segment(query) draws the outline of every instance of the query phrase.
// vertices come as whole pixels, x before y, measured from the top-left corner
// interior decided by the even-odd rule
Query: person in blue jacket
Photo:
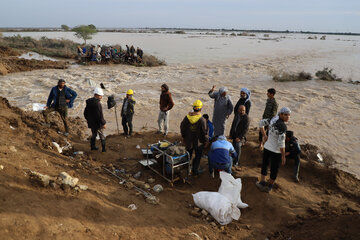
[[[45,120],[45,124],[43,125],[50,127],[50,124],[48,115],[53,112],[58,112],[64,124],[65,130],[65,136],[68,136],[69,132],[68,124],[67,122],[68,108],[72,108],[73,106],[74,101],[77,96],[77,93],[73,90],[69,88],[65,85],[65,81],[64,79],[60,79],[57,86],[53,87],[50,92],[47,102],[47,103],[44,109],[43,114]]]
[[[209,134],[209,142],[213,137],[214,131],[214,127],[213,124],[209,119],[209,118],[208,114],[203,114],[203,116],[205,119],[207,123],[209,131],[208,136]]]
[[[237,154],[232,144],[228,141],[224,135],[217,136],[217,140],[212,143],[210,150],[208,154],[208,158],[209,172],[212,177],[214,177],[214,169],[220,170],[224,170],[226,172],[231,174],[232,162],[232,158],[236,158]]]

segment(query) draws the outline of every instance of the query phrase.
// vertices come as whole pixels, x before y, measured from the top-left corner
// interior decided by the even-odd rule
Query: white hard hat
[[[102,89],[97,87],[97,88],[94,89],[94,94],[96,94],[101,96],[105,95],[104,94]]]

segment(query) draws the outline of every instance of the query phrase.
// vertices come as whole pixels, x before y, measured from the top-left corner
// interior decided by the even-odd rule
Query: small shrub
[[[152,67],[166,65],[165,62],[165,61],[159,59],[152,55],[150,55],[144,54],[142,64],[142,66]]]
[[[312,77],[310,73],[307,73],[303,71],[298,73],[293,73],[274,71],[271,73],[274,81],[278,82],[297,81],[307,81],[312,79]]]
[[[330,69],[326,67],[326,68],[322,69],[324,70],[317,71],[315,75],[318,79],[328,81],[342,81],[342,79],[337,77],[333,72],[332,74],[332,70],[334,69]]]
[[[175,33],[173,34],[185,34],[186,32],[182,30],[178,30],[173,32]]]

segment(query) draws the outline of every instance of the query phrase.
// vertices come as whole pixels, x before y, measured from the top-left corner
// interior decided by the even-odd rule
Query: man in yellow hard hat
[[[133,120],[134,111],[134,107],[136,103],[137,102],[133,99],[133,95],[134,93],[132,89],[129,89],[126,93],[126,97],[124,98],[121,112],[123,131],[124,129],[124,135],[128,135],[131,136],[133,131],[132,118]]]
[[[180,130],[181,130],[181,134],[183,138],[186,145],[186,149],[189,153],[191,159],[193,151],[195,151],[195,157],[192,163],[192,174],[197,175],[202,172],[199,168],[200,162],[204,147],[207,147],[209,142],[208,131],[208,126],[206,120],[202,117],[201,110],[204,104],[200,100],[196,100],[193,104],[193,112],[189,112],[185,117],[181,123]]]

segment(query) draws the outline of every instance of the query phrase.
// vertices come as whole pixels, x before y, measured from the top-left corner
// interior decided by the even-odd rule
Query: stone
[[[203,209],[201,212],[202,215],[207,216],[208,214],[208,212],[207,211]]]
[[[61,172],[59,175],[62,180],[62,183],[70,186],[74,188],[77,184],[79,180],[78,178],[74,178],[69,175],[69,174],[65,172]]]
[[[124,184],[126,188],[130,189],[134,188],[134,184],[131,182],[127,182]]]
[[[52,178],[50,176],[46,175],[36,172],[33,172],[33,170],[30,174],[30,179],[35,182],[39,184],[40,186],[45,187],[49,186],[50,182],[51,179],[52,181]]]
[[[63,191],[65,192],[69,192],[71,188],[68,184],[61,184],[61,186],[60,186]]]
[[[210,224],[212,227],[216,227],[217,226],[215,222],[211,222]]]
[[[86,185],[78,185],[78,186],[80,190],[84,191],[88,190],[88,186]]]
[[[223,227],[222,225],[220,228],[221,231],[224,231],[225,229],[224,225]]]
[[[146,202],[152,204],[156,205],[159,204],[159,199],[155,196],[150,196],[146,197]]]
[[[150,178],[147,180],[149,184],[151,184],[155,182],[155,179],[154,178]]]
[[[2,165],[0,165],[0,170],[3,170],[4,168],[4,166]]]
[[[201,216],[201,212],[193,210],[190,212],[190,214],[191,216],[196,217],[200,217]]]
[[[17,148],[16,150],[15,146],[11,146],[10,145],[9,150],[13,152],[17,152]]]
[[[56,183],[52,181],[53,182],[49,182],[51,183],[49,184],[51,188],[55,189],[55,190],[59,188],[58,184],[56,184]]]

